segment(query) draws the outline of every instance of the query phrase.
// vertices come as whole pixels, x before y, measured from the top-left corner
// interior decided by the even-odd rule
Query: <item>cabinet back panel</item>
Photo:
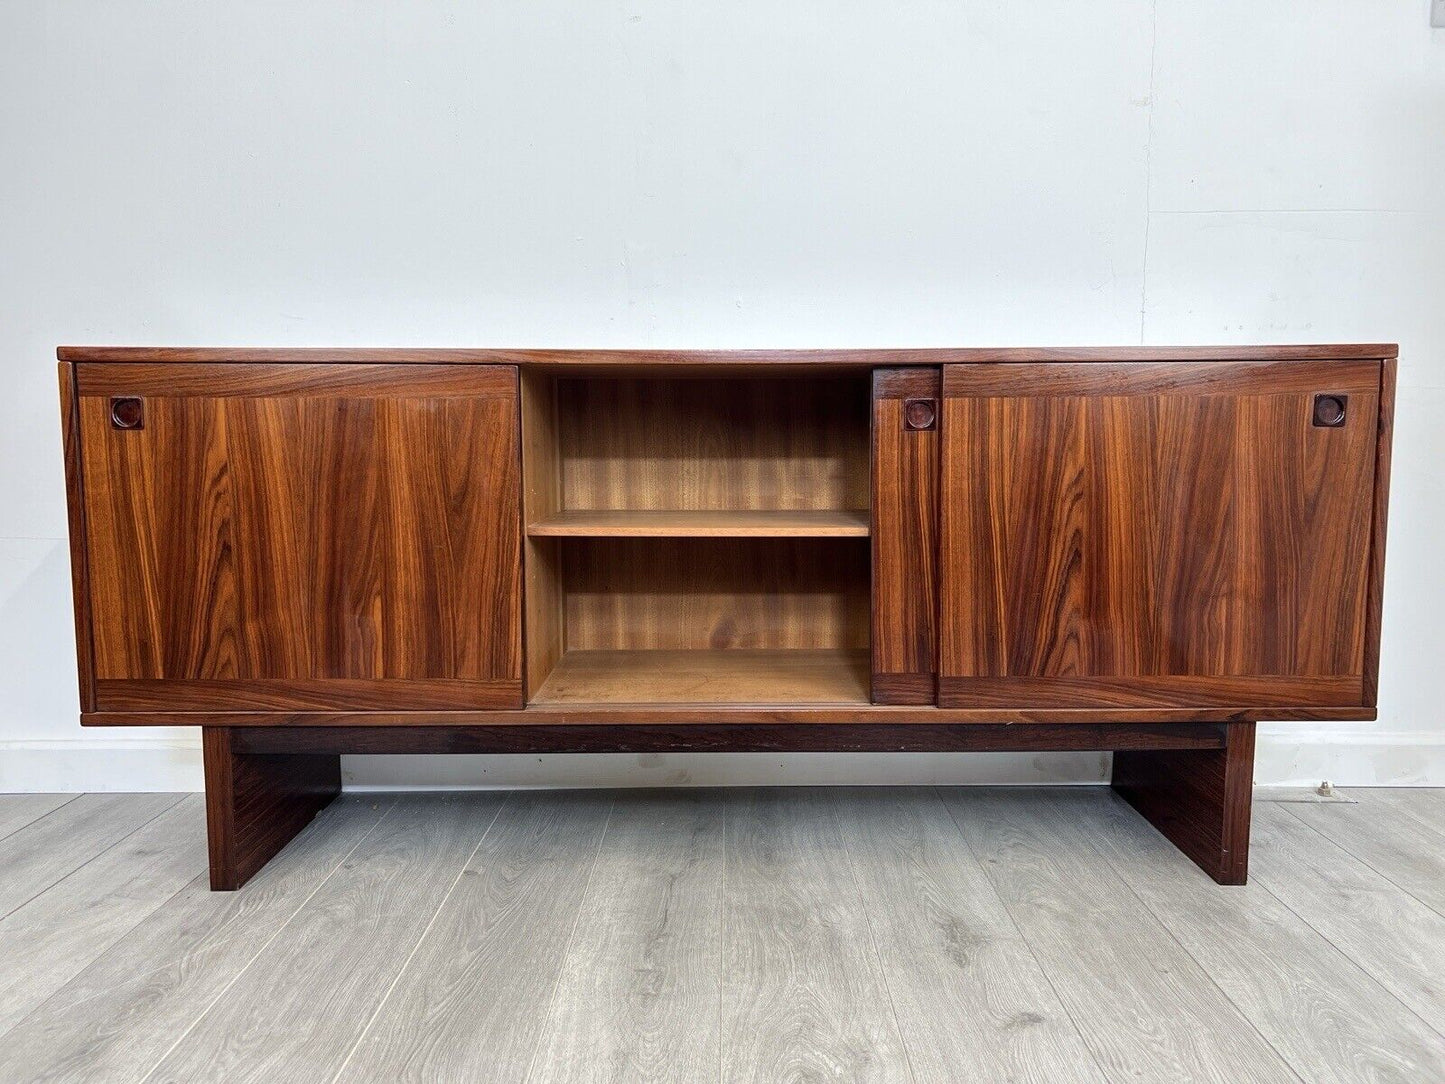
[[[570,510],[625,509],[648,510],[764,509],[796,510],[867,509],[869,505],[869,390],[866,374],[815,379],[559,379],[556,428],[562,472],[561,507]]]
[[[869,572],[867,539],[569,539],[559,548],[565,597],[565,633],[567,650],[805,649],[866,648],[869,642]]]

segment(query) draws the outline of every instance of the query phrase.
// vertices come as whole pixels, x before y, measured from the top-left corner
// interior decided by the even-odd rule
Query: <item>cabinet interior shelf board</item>
[[[567,510],[548,515],[528,524],[527,533],[534,537],[867,537],[870,532],[868,511],[855,510]]]
[[[567,650],[531,701],[535,704],[636,703],[709,704],[867,704],[869,697],[869,656],[866,650],[834,649],[729,649],[717,650]]]

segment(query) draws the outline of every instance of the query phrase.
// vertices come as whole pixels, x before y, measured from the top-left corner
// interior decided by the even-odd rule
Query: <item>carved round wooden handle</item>
[[[937,414],[936,401],[932,399],[911,399],[905,401],[904,408],[905,423],[908,429],[915,430],[928,430],[934,427]]]
[[[126,430],[140,429],[144,427],[144,418],[143,399],[136,397],[113,397],[110,401],[110,411],[111,421],[114,428]]]
[[[1313,424],[1320,427],[1341,427],[1346,419],[1348,397],[1340,394],[1321,394],[1315,396],[1313,408]]]

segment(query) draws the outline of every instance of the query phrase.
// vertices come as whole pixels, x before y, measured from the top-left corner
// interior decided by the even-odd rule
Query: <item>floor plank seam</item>
[[[1257,1034],[1266,1047],[1272,1051],[1286,1069],[1302,1084],[1310,1084],[1286,1055],[1280,1051],[1249,1014],[1219,983],[1205,963],[1197,958],[1179,938],[1171,927],[1138,892],[1128,878],[1124,877],[1107,853],[1087,839],[1091,854],[1108,868],[1136,901],[1139,906],[1194,965],[1238,1016]],[[1120,795],[1110,789],[1105,800],[1125,809],[1132,815],[1138,815]],[[1231,891],[1232,887],[1221,886],[1209,883],[1201,891]],[[1066,812],[1052,794],[1047,801],[1062,814]]]
[[[1083,1079],[1092,1063],[1101,1081],[1124,1083],[1158,1052],[1158,1064],[1181,1066],[1179,1074],[1210,1076],[1208,1054],[1235,1067],[1234,1078],[1298,1081],[1357,1078],[1371,1069],[1393,1079],[1429,1079],[1445,1045],[1431,946],[1445,936],[1441,898],[1432,905],[1417,894],[1436,896],[1437,843],[1445,839],[1445,791],[1416,803],[1401,791],[1353,791],[1358,803],[1330,812],[1305,803],[1256,802],[1254,820],[1259,845],[1250,888],[1221,888],[1198,878],[1192,866],[1157,847],[1153,830],[1114,792],[1081,795],[1053,788],[991,788],[975,791],[937,785],[914,788],[881,805],[855,801],[846,788],[824,787],[818,825],[842,847],[799,879],[804,899],[861,905],[868,944],[863,946],[846,905],[838,914],[851,939],[847,969],[849,991],[869,985],[869,960],[876,969],[904,1057],[887,1061],[897,1080],[947,1079],[970,1063],[968,1050],[956,1043],[935,1048],[926,1027],[935,999],[920,996],[907,962],[917,945],[920,969],[944,949],[934,939],[939,916],[958,910],[934,899],[936,875],[968,872],[978,905],[992,904],[961,927],[996,940],[1017,939],[1001,957],[1013,973],[1032,967],[1026,986],[1005,982],[1020,1010],[1035,1007],[1052,1019],[1048,1051],[1066,1051],[1062,1079]],[[84,797],[87,802],[22,850],[28,871],[21,892],[55,871],[32,860],[51,839],[66,843],[57,867],[80,863],[7,913],[40,916],[81,891],[106,903],[106,927],[89,931],[54,980],[62,984],[27,1010],[29,999],[12,1005],[24,1015],[0,1029],[0,1049],[9,1046],[0,1076],[104,1076],[153,1082],[170,1078],[159,1069],[207,1050],[214,1038],[228,1045],[243,1034],[224,1024],[261,984],[245,975],[272,974],[302,930],[330,905],[348,863],[407,809],[404,796],[382,795],[344,810],[286,862],[284,881],[268,882],[264,924],[250,925],[251,903],[211,909],[205,874],[192,875],[199,859],[190,830],[196,795],[149,794],[134,804],[105,795],[74,795],[18,830],[30,827]],[[575,808],[567,820],[597,834],[590,858],[574,845],[557,851],[567,859],[557,869],[576,905],[569,923],[564,899],[550,909],[547,957],[558,957],[553,977],[533,973],[517,1009],[539,1031],[523,1069],[527,1031],[512,1036],[506,1059],[490,1054],[522,1083],[607,1071],[600,1054],[565,1063],[550,1056],[547,1038],[579,1019],[626,1044],[638,1038],[632,1015],[574,1016],[595,971],[591,947],[597,911],[612,895],[636,820],[615,791],[579,816]],[[429,865],[427,897],[439,899],[425,924],[414,907],[406,928],[412,947],[390,942],[389,960],[345,1015],[335,1017],[320,1080],[338,1084],[385,1047],[389,1020],[416,1007],[411,992],[427,961],[452,950],[447,916],[486,914],[462,902],[489,839],[492,855],[522,796],[513,790],[486,815],[485,809],[447,802],[443,816],[468,815],[466,831],[452,831],[445,859]],[[752,985],[729,971],[729,913],[742,914],[753,899],[747,874],[748,791],[714,792],[722,813],[710,858],[721,870],[694,887],[692,907],[715,907],[715,930],[693,911],[684,935],[691,945],[704,935],[717,949],[714,989],[707,989],[705,966],[689,972],[693,1011],[668,1017],[692,1039],[707,1040],[708,996],[715,996],[717,1081],[729,1084],[730,1049],[751,1043],[753,1029],[727,1034],[730,1007],[744,1006]],[[1070,967],[1069,944],[1099,943],[1115,923],[1146,990],[1175,994],[1126,1001]],[[109,870],[154,865],[154,848],[174,838],[185,843],[185,857],[166,866],[162,880],[148,875],[143,892],[109,886]],[[205,968],[204,983],[137,1015],[121,1003],[171,988],[182,975]],[[1224,1033],[1250,1051],[1247,1058],[1179,1022],[1178,1013]],[[1017,1040],[992,1026],[991,1000],[973,1034],[984,1047]],[[1106,907],[1073,915],[1080,885],[1112,897]],[[1312,1029],[1351,1009],[1360,1011],[1343,1034],[1315,1035]],[[872,813],[905,811],[901,829],[874,836]],[[289,1028],[295,1022],[277,1006],[256,1017],[264,1028]],[[1251,912],[1269,920],[1250,919],[1242,948],[1228,939],[1227,926]],[[880,1044],[887,1043],[881,996],[873,990],[871,1020]],[[669,822],[637,838],[682,846]],[[12,816],[27,817],[63,795],[9,807]],[[665,888],[631,892],[627,900],[671,899]],[[1106,1015],[1091,997],[1110,1005],[1136,1005],[1126,1016]],[[1125,956],[1100,950],[1081,958],[1126,964]],[[307,1076],[302,1060],[286,1060],[281,1075]],[[700,1057],[692,1062],[698,1080],[713,1076]],[[479,1049],[455,1063],[462,1070],[488,1052]],[[1075,858],[1060,867],[1051,839]],[[855,895],[849,898],[838,861],[845,865]],[[407,1070],[432,1064],[408,1053]],[[474,1005],[485,1006],[485,969]],[[467,965],[494,968],[484,953]],[[1250,969],[1274,965],[1265,982]],[[913,828],[921,815],[930,825],[924,836]],[[771,1033],[772,1021],[759,1017],[757,1031]],[[1058,902],[1037,911],[1041,893]],[[126,834],[88,854],[116,831]],[[211,951],[233,945],[220,960]],[[1078,1021],[1092,1022],[1092,1040]],[[0,929],[17,929],[13,916]],[[178,969],[177,976],[146,977]],[[818,1040],[814,1052],[834,1045]]]
[[[37,816],[33,819],[17,825],[9,831],[0,836],[0,843],[19,832],[38,824],[46,818],[60,811],[80,797],[84,796],[82,792],[71,795],[68,799],[57,806]]]
[[[28,1013],[9,1030],[14,1030],[29,1022],[32,1018],[46,1011],[50,1004],[64,994],[72,981],[81,977],[96,962],[104,957],[115,945],[112,944],[94,957],[89,964]],[[147,919],[153,914],[168,906],[198,883],[208,883],[209,873],[201,873],[179,889],[145,917]],[[100,989],[85,997],[72,1001],[66,1001],[63,1007],[69,1012],[92,1001],[108,996],[113,992],[107,989]],[[136,971],[130,975],[135,979],[144,979],[173,965],[168,963],[159,965],[148,970]],[[132,927],[127,933],[133,933],[136,927]],[[0,1035],[2,1039],[7,1032]]]
[[[721,872],[718,885],[719,944],[718,967],[718,1001],[717,1016],[718,1038],[718,1084],[724,1084],[725,1058],[724,1046],[725,1036],[724,1028],[725,990],[728,945],[727,938],[728,921],[727,904],[728,867],[729,803],[725,800],[722,804],[722,839]]]
[[[1406,886],[1399,883],[1385,871],[1379,868],[1366,857],[1357,853],[1346,842],[1334,839],[1320,828],[1298,814],[1287,811],[1293,817],[1319,836],[1340,849],[1380,877],[1397,890],[1444,919],[1445,912],[1429,901],[1422,899]]]
[[[531,1080],[536,1067],[536,1062],[544,1038],[548,1035],[552,1018],[555,1013],[559,989],[575,944],[577,928],[587,899],[590,894],[593,880],[616,806],[615,792],[609,801],[607,813],[577,906],[566,945],[560,956],[548,1001],[548,1006],[537,1032],[533,1053],[522,1081],[526,1084]]]
[[[141,1084],[151,1080],[166,1060],[236,983],[264,953],[267,947],[289,927],[296,917],[344,864],[347,859],[385,822],[397,805],[394,799],[391,804],[353,847],[349,849],[314,887],[290,914],[257,949],[247,961],[210,1001],[194,1016],[190,1023],[164,1052],[141,1080]]]
[[[170,896],[160,901],[148,911],[136,915],[134,922],[118,933],[113,940],[98,948],[93,959],[97,959],[103,955],[157,911],[186,889],[184,885]],[[17,1029],[43,1008],[50,1001],[61,993],[69,982],[85,971],[89,964],[84,967],[71,976],[58,988],[49,995],[46,999],[9,1025],[0,1031],[0,1040]],[[33,897],[28,903],[33,901],[64,882],[70,876],[82,869],[87,865],[107,853],[112,848],[105,848],[90,860],[80,866]],[[157,817],[162,816],[180,804],[186,796],[182,795],[180,800],[171,806],[157,814]],[[16,913],[27,904],[22,904],[7,915]],[[136,827],[137,832],[152,821],[148,821]],[[112,846],[119,845],[128,836],[116,841]]]
[[[845,859],[858,903],[863,915],[874,957],[879,967],[880,979],[889,1001],[890,1009],[910,1080],[917,1084],[918,1077],[913,1065],[912,1056],[897,1008],[896,1001],[888,977],[888,969],[879,950],[870,910],[858,877],[852,849],[844,846]],[[838,802],[835,791],[830,791],[828,805],[840,838],[847,841],[842,820],[837,816]]]
[[[1267,875],[1257,869],[1252,873],[1251,881],[1277,900],[1286,910],[1319,936],[1343,959],[1352,967],[1368,976],[1397,1006],[1416,1018],[1429,1030],[1445,1039],[1445,1031],[1423,1016],[1376,977],[1366,965],[1337,943],[1324,931],[1320,929],[1305,915],[1290,905],[1284,896],[1270,887]],[[1331,846],[1340,846],[1322,835]],[[1346,851],[1347,857],[1354,858]]]
[[[1390,998],[1393,1006],[1410,1014],[1429,1030],[1445,1040],[1445,1031],[1438,1028],[1376,978],[1353,956],[1289,904],[1285,898],[1275,891],[1262,879],[1255,875],[1251,883],[1257,883],[1260,890],[1270,895],[1287,911],[1313,932],[1352,969],[1365,975],[1382,993]]]
[[[135,923],[122,932],[111,942],[100,948],[86,965],[79,970],[45,999],[0,1034],[0,1039],[26,1024],[34,1017],[44,1012],[48,1006],[66,991],[71,982],[79,978],[97,961],[101,959],[122,940],[155,914],[172,903],[199,882],[208,882],[209,873],[202,873],[183,885],[148,911],[138,917]],[[87,997],[65,1003],[65,1010],[70,1011],[89,1002],[108,995],[112,991],[101,989]],[[150,970],[134,972],[133,977],[143,979],[169,966],[162,964]]]
[[[198,886],[205,886],[205,890],[209,892],[209,872],[202,872],[191,881],[182,886],[178,891],[155,910],[158,911],[174,902],[180,896]],[[136,971],[131,974],[131,980],[144,979],[170,967],[174,963],[163,963],[147,970]],[[346,861],[360,841],[340,856],[320,880],[324,882],[326,878]],[[209,949],[221,949],[234,941],[238,935],[222,936],[208,944]],[[110,991],[101,990],[84,998],[66,1004],[68,1009],[98,998],[106,996]],[[37,1012],[52,1000],[62,994],[67,987],[63,986],[44,1003],[35,1010]],[[301,901],[286,919],[287,922],[310,899],[309,895],[306,900]],[[384,812],[378,822],[385,816]]]
[[[514,791],[508,794],[498,804],[493,816],[479,836],[472,850],[461,863],[451,884],[441,897],[436,908],[406,957],[394,975],[385,992],[376,1005],[331,1079],[332,1084],[341,1078],[347,1066],[355,1055],[420,948],[433,928],[437,919],[454,893],[463,876],[505,809],[513,800]]]
[[[935,798],[944,809],[955,828],[964,849],[980,869],[1002,912],[1007,918],[1035,967],[1046,983],[1057,1007],[1062,1012],[1080,1041],[1081,1047],[1090,1057],[1103,1078],[1113,1079],[1112,1074],[1088,1041],[1088,1037],[1068,1007],[1066,1002],[1059,992],[1052,976],[1039,957],[1032,943],[1025,934],[985,865],[971,846],[951,806],[942,796],[940,786],[930,787]]]
[[[175,800],[162,808],[89,858],[42,888],[0,916],[0,922],[17,912],[42,895],[70,878],[150,824],[179,805],[189,795],[182,793],[175,796]]]
[[[1387,810],[1393,815],[1403,815],[1414,824],[1424,829],[1441,840],[1441,847],[1445,850],[1445,829],[1416,813],[1410,806],[1388,801],[1376,793],[1383,788],[1365,788],[1348,792],[1354,795],[1365,794],[1365,798],[1356,800],[1374,809]],[[1436,788],[1394,788],[1395,793],[1403,790],[1407,793],[1412,790],[1419,789],[1433,790]]]

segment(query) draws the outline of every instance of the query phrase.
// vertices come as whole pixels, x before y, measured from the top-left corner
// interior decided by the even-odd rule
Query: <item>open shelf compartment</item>
[[[528,701],[540,704],[860,704],[869,702],[869,388],[857,374],[726,381],[667,378],[640,372],[620,377],[523,374],[523,438]]]

